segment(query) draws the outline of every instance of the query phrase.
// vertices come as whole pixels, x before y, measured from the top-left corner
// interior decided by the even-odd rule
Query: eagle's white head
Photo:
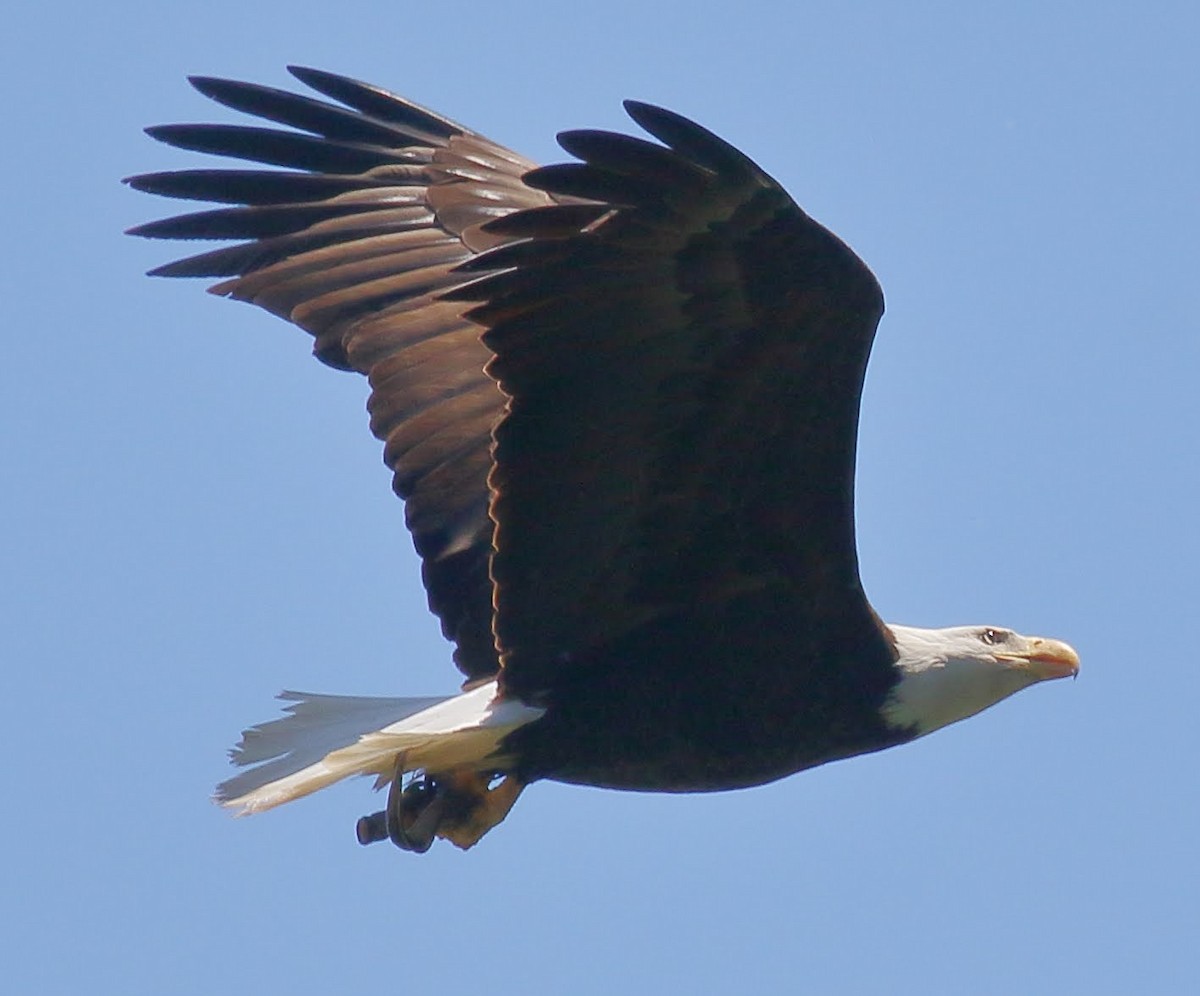
[[[1025,636],[1000,627],[974,626],[934,629],[890,625],[898,655],[895,666],[901,673],[899,682],[885,704],[882,714],[890,726],[913,729],[919,736],[969,717],[1036,682],[1077,675],[1080,658],[1069,645],[1053,639]]]

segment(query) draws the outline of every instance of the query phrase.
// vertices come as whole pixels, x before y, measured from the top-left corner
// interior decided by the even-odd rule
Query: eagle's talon
[[[505,818],[524,787],[524,783],[511,774],[470,772],[460,774],[450,781],[446,794],[451,803],[451,814],[437,831],[437,835],[464,850],[473,846],[492,828]]]

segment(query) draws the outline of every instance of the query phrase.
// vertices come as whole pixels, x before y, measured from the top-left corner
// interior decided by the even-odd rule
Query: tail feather
[[[255,765],[219,785],[214,796],[217,802],[242,814],[262,811],[310,793],[353,774],[376,774],[378,785],[390,781],[398,754],[404,754],[406,770],[425,769],[444,770],[487,762],[501,739],[510,731],[540,716],[543,710],[498,697],[495,681],[456,696],[435,698],[379,698],[284,692],[278,698],[294,703],[284,708],[287,715],[244,731],[241,742],[230,753],[231,762],[240,766]]]
[[[229,753],[231,763],[240,767],[257,765],[223,782],[216,790],[215,800],[224,805],[236,804],[237,800],[269,784],[310,767],[333,751],[353,744],[363,735],[404,719],[447,700],[446,698],[386,698],[330,695],[283,691],[276,698],[294,703],[284,708],[286,715],[243,731],[242,739]]]

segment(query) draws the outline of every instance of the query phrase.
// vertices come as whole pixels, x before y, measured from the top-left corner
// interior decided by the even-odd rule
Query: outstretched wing
[[[157,221],[131,230],[135,234],[156,238],[249,240],[161,266],[155,275],[223,277],[212,292],[252,302],[313,334],[317,357],[335,367],[354,370],[369,376],[371,429],[381,441],[419,553],[431,608],[440,618],[446,635],[457,642],[456,663],[470,678],[492,674],[497,670],[488,566],[493,533],[487,510],[491,431],[502,412],[505,398],[483,371],[490,354],[479,340],[479,327],[461,318],[462,305],[439,299],[440,292],[463,281],[454,268],[478,252],[506,241],[506,236],[484,232],[482,224],[518,209],[552,203],[550,196],[522,184],[521,176],[535,165],[464,127],[376,87],[320,71],[292,68],[298,79],[344,106],[257,85],[210,78],[193,78],[196,88],[217,102],[296,130],[220,125],[173,125],[148,129],[150,135],[173,146],[268,164],[285,170],[200,169],[138,176],[127,181],[137,189],[169,196],[235,205]]]
[[[782,189],[745,156],[701,127],[668,111],[630,101],[628,113],[664,145],[600,131],[562,133],[560,144],[583,162],[546,167],[526,175],[523,182],[558,197],[578,197],[610,206],[604,218],[581,225],[567,207],[543,207],[484,225],[487,234],[521,241],[489,251],[463,269],[504,269],[445,295],[479,303],[468,315],[488,327],[483,341],[496,353],[488,368],[511,401],[497,430],[492,476],[496,631],[507,688],[528,696],[548,688],[572,659],[657,616],[760,589],[790,588],[798,613],[814,619],[875,620],[859,583],[853,524],[853,474],[859,400],[867,357],[884,302],[875,278],[847,246],[803,213]]]

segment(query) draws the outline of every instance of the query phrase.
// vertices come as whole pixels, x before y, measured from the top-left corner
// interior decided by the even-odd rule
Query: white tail
[[[498,697],[494,680],[457,696],[442,698],[376,698],[283,692],[278,698],[295,703],[285,708],[286,716],[246,730],[240,743],[229,754],[235,765],[257,765],[217,786],[215,801],[242,814],[262,811],[308,794],[351,775],[376,774],[377,787],[392,780],[398,754],[405,754],[405,770],[423,769],[442,772],[463,767],[486,767],[504,760],[493,756],[500,741],[511,731],[540,717],[545,710]]]

